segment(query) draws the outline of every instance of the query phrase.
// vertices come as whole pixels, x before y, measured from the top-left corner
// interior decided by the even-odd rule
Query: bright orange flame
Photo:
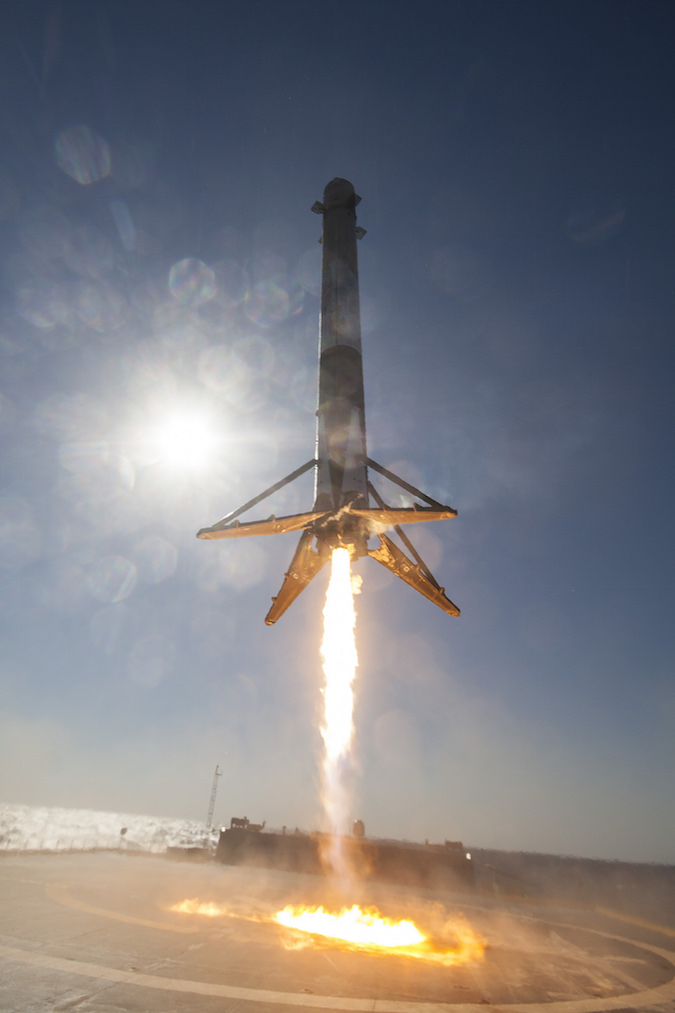
[[[200,902],[195,898],[193,899],[187,899],[170,907],[169,910],[180,913],[193,914],[197,914],[209,917],[217,917],[227,912],[223,908],[212,902]]]
[[[362,910],[357,904],[350,909],[344,908],[338,913],[326,912],[323,907],[309,908],[288,906],[276,915],[277,921],[286,927],[311,935],[343,943],[367,952],[394,953],[450,966],[484,959],[485,941],[459,915],[444,925],[441,939],[435,940],[425,934],[410,920],[393,921],[373,909]],[[453,935],[455,946],[448,946],[444,940],[449,935]]]
[[[455,915],[433,933],[425,933],[410,919],[396,921],[383,916],[374,908],[361,909],[357,904],[333,914],[319,907],[288,906],[275,914],[245,910],[237,910],[210,902],[200,902],[196,897],[175,904],[169,910],[179,913],[209,917],[225,917],[260,923],[274,922],[303,935],[302,946],[315,947],[322,945],[332,945],[368,953],[388,953],[421,959],[445,966],[484,960],[485,941],[466,921],[462,915]],[[450,937],[452,945],[447,944]]]
[[[363,910],[356,904],[350,909],[344,908],[336,915],[321,908],[305,908],[288,906],[278,913],[276,918],[284,926],[313,934],[342,940],[362,945],[374,945],[389,948],[408,946],[424,942],[425,938],[413,922],[406,920],[396,922],[382,916],[374,910]]]

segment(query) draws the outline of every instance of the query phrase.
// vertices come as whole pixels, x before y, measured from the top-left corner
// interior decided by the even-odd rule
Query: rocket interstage
[[[448,597],[401,528],[405,524],[444,520],[456,516],[455,509],[441,504],[368,457],[366,442],[365,404],[361,344],[357,242],[366,232],[356,224],[356,207],[360,200],[350,182],[337,177],[325,187],[323,202],[315,202],[311,210],[322,216],[322,275],[316,439],[314,458],[210,527],[199,530],[197,538],[212,539],[255,536],[301,531],[300,539],[281,588],[264,621],[272,626],[325,564],[335,548],[346,548],[353,559],[369,555],[450,615],[459,617],[460,611]],[[309,470],[314,469],[315,489],[313,509],[306,513],[251,522],[239,521],[240,516]],[[388,507],[369,478],[369,472],[376,472],[420,501],[407,508]],[[409,556],[385,532],[393,528]],[[368,545],[374,537],[380,543],[373,549]]]

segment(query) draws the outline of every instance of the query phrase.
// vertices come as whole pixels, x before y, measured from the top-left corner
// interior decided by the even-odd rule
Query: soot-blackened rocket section
[[[323,216],[322,249],[322,274],[316,450],[315,509],[338,509],[348,503],[364,506],[368,503],[364,398],[358,278],[356,206],[360,199],[349,181],[335,178],[325,189],[323,203],[316,203],[312,209]]]
[[[264,621],[272,626],[330,558],[333,548],[346,547],[352,559],[368,554],[450,615],[460,614],[399,526],[403,524],[442,520],[456,516],[455,510],[436,501],[367,457],[358,278],[357,240],[366,233],[356,223],[356,207],[360,200],[350,182],[337,177],[325,187],[323,202],[315,202],[311,210],[323,216],[322,247],[322,275],[317,418],[316,457],[209,528],[199,530],[197,537],[204,539],[243,537],[301,531],[301,537],[281,588]],[[314,507],[309,513],[242,523],[238,517],[313,467],[315,475]],[[379,473],[423,502],[404,508],[389,508],[369,479],[369,470]],[[393,528],[410,557],[384,532]],[[373,537],[380,543],[373,549],[368,544]]]

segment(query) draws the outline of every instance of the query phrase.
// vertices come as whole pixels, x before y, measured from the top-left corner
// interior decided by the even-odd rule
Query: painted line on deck
[[[123,922],[184,934],[193,934],[199,930],[194,927],[182,926],[142,919],[87,904],[72,897],[66,884],[46,884],[45,891],[50,899],[73,909]],[[509,903],[517,902],[543,907],[548,906],[566,909],[589,911],[668,936],[675,939],[675,929],[645,920],[639,917],[617,912],[611,909],[589,904],[573,903],[547,898],[522,898],[505,896],[499,899]],[[24,880],[38,884],[37,880]],[[477,907],[470,904],[464,906]]]
[[[509,1004],[428,1003],[378,999],[341,998],[310,993],[291,993],[199,982],[186,979],[171,979],[127,971],[0,946],[0,956],[57,970],[120,983],[171,991],[298,1007],[362,1011],[373,1013],[475,1013],[491,1009],[507,1010],[511,1013],[591,1013],[614,1010],[623,1006],[635,1009],[675,999],[675,977],[668,982],[655,988],[602,998]],[[194,934],[200,930],[193,926],[180,926],[138,918],[87,904],[72,897],[66,884],[51,883],[45,886],[45,892],[54,901],[70,908],[99,916],[163,931],[171,931],[183,934]],[[586,932],[631,945],[663,957],[675,969],[675,953],[644,943],[591,928],[582,928]],[[664,927],[626,917],[622,920],[648,928],[672,932]],[[544,919],[536,919],[544,924],[577,929],[582,927]],[[621,918],[617,913],[604,909],[603,914]]]
[[[183,934],[195,934],[198,930],[195,926],[173,925],[168,923],[142,919],[136,917],[89,905],[72,897],[67,886],[63,884],[46,884],[45,892],[50,899],[64,906],[87,913],[130,924],[134,924],[155,929]]]
[[[519,904],[542,907],[551,907],[563,909],[584,911],[598,914],[675,938],[675,929],[645,920],[638,916],[622,913],[599,905],[565,899],[545,897],[526,897],[518,895],[500,894],[498,900],[505,903]],[[491,899],[495,895],[480,891],[475,892]]]
[[[636,992],[602,998],[510,1004],[410,1002],[384,999],[336,997],[309,993],[294,993],[234,986],[183,979],[173,979],[137,972],[131,972],[24,950],[0,944],[0,956],[7,960],[39,967],[67,974],[73,974],[120,984],[186,994],[190,994],[285,1006],[358,1011],[365,1013],[483,1013],[490,1009],[523,1013],[596,1013],[624,1008],[636,1009],[661,1004],[675,999],[675,978],[661,986]],[[675,973],[675,954],[650,945],[621,937],[611,936],[638,948],[660,956],[671,964]]]
[[[642,918],[621,913],[602,907],[595,907],[594,910],[599,913],[617,920],[659,933],[670,937],[675,938],[675,929],[655,923],[650,922]]]

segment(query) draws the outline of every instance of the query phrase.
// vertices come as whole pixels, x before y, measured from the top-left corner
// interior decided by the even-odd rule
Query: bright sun
[[[214,423],[202,413],[192,410],[174,411],[159,421],[152,431],[150,441],[158,462],[174,469],[198,470],[211,463],[214,457],[217,441]]]

